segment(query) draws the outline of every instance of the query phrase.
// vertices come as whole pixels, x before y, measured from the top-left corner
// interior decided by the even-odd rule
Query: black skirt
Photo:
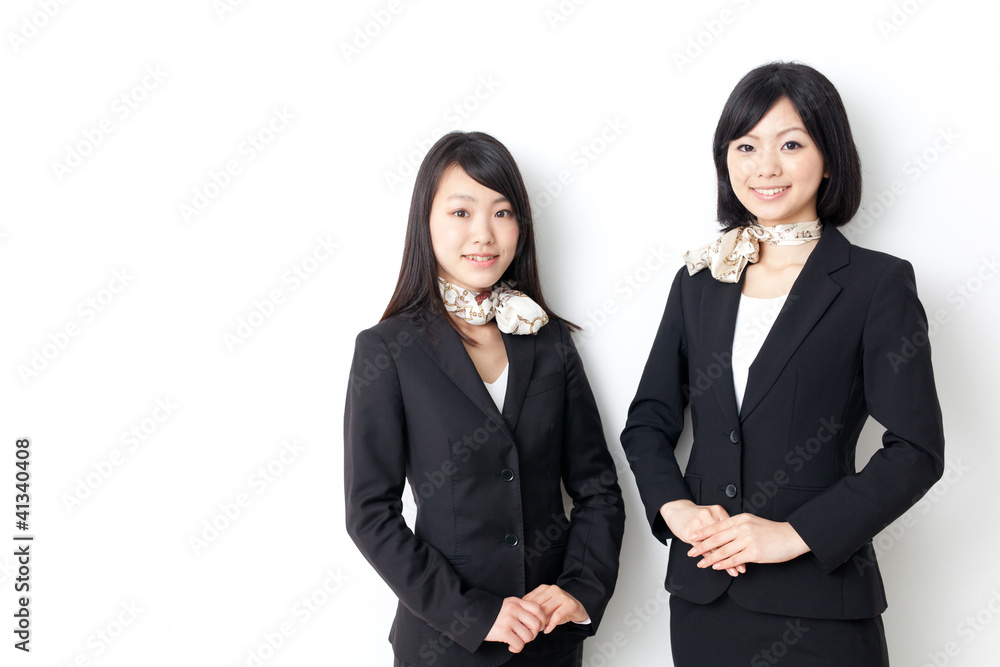
[[[713,602],[705,605],[692,603],[672,595],[670,599],[671,648],[675,667],[771,667],[775,665],[791,667],[888,667],[889,663],[883,624],[880,616],[856,620],[798,618],[752,611],[741,607],[725,594]]]

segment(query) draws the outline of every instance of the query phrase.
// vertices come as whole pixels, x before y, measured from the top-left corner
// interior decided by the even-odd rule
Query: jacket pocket
[[[771,519],[775,521],[786,521],[789,516],[800,507],[826,490],[826,487],[812,487],[783,485],[777,487],[772,508]]]
[[[525,398],[564,386],[564,376],[562,372],[558,372],[536,378],[530,380],[525,394]]]

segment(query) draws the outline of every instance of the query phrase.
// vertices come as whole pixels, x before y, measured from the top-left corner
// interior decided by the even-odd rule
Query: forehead
[[[769,109],[761,119],[746,135],[753,134],[763,136],[773,135],[787,130],[798,129],[805,131],[805,127],[801,117],[790,100],[786,97],[782,97]]]
[[[461,200],[476,202],[492,203],[499,200],[506,201],[505,196],[480,183],[469,176],[459,164],[452,164],[442,174],[435,197],[435,201],[452,200]]]

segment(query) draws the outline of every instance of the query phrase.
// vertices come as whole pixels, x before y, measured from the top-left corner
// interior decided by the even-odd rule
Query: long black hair
[[[743,77],[732,92],[724,107],[715,132],[713,150],[718,182],[718,219],[724,231],[754,223],[756,219],[739,201],[730,182],[727,157],[730,142],[743,136],[755,126],[778,100],[785,97],[792,103],[821,154],[829,177],[823,179],[819,187],[817,199],[817,212],[822,223],[841,227],[854,216],[860,206],[862,190],[861,164],[841,97],[831,82],[822,74],[813,68],[800,63],[772,62],[756,68]]]
[[[433,200],[443,174],[451,165],[458,165],[475,181],[505,196],[509,202],[518,225],[518,240],[514,258],[500,280],[513,282],[516,288],[531,298],[553,319],[563,320],[573,330],[580,328],[554,315],[544,300],[539,278],[529,198],[517,165],[507,148],[492,136],[481,132],[452,132],[441,137],[427,153],[418,171],[411,201],[401,266],[395,290],[381,320],[398,314],[423,315],[429,307],[442,316],[468,344],[476,344],[458,328],[453,316],[445,309],[438,285],[437,262],[430,235],[429,220]]]

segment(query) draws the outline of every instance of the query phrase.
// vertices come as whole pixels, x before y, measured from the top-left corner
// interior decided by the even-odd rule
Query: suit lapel
[[[826,311],[842,288],[828,274],[848,264],[850,244],[834,226],[828,226],[804,265],[750,369],[739,421],[744,421],[756,408],[774,384],[791,357]]]
[[[508,384],[504,401],[504,409],[502,417],[457,333],[433,310],[427,317],[427,328],[418,332],[416,338],[418,345],[467,398],[489,418],[497,423],[501,431],[513,441],[513,433],[521,408],[534,361],[534,336],[522,336],[502,335],[508,358]]]
[[[508,374],[508,380],[504,402],[503,415],[511,432],[515,430],[533,367],[535,344],[535,335],[518,335],[502,334],[507,354],[509,367]]]
[[[732,368],[732,347],[737,313],[742,285],[742,276],[737,284],[724,283],[712,278],[703,291],[700,312],[700,328],[705,348],[711,353],[707,361],[709,368],[692,369],[695,377],[689,377],[690,386],[697,388],[703,374],[712,382],[712,390],[733,429],[738,428],[737,409]],[[713,368],[720,368],[721,375],[714,377]]]

